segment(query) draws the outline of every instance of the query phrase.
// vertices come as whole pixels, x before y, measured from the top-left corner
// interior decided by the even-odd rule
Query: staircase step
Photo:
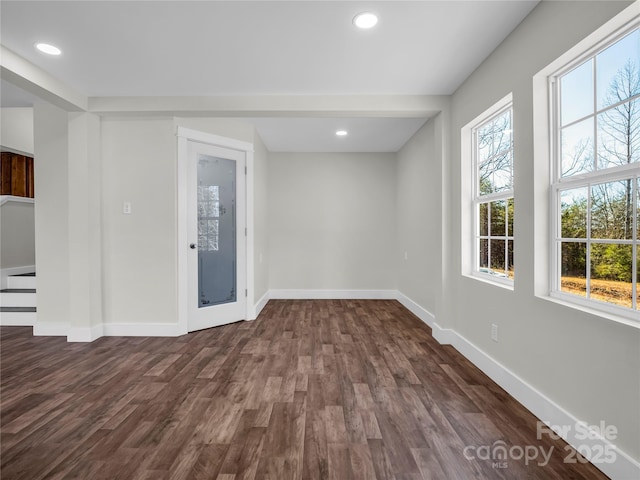
[[[0,307],[36,307],[36,289],[6,289],[0,291]]]
[[[36,289],[36,278],[35,273],[29,273],[31,274],[13,275],[7,277],[7,289]]]
[[[37,318],[36,307],[0,307],[0,326],[34,326]]]

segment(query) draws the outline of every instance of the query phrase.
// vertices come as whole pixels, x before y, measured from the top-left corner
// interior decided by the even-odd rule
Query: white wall
[[[396,167],[395,154],[322,154],[272,153],[269,157],[269,233],[270,265],[269,284],[271,289],[396,289],[395,264]]]
[[[441,157],[436,153],[435,136],[435,120],[432,118],[407,143],[397,154],[397,248],[395,257],[397,268],[397,290],[434,315],[438,296],[441,290],[441,279],[440,264],[441,252],[440,237],[442,229],[439,205],[441,204],[442,189],[441,184]]]
[[[627,4],[616,2],[542,2],[452,96],[452,132],[449,195],[444,198],[452,204],[449,241],[453,248],[447,260],[453,274],[445,287],[465,300],[448,302],[444,318],[455,331],[574,416],[591,424],[603,421],[618,428],[619,433],[614,445],[637,460],[640,456],[640,330],[534,297],[534,214],[539,207],[534,200],[533,112],[532,77],[541,69],[621,10]],[[516,278],[514,292],[460,276],[460,226],[461,192],[460,131],[462,127],[509,92],[513,92],[514,109]],[[490,323],[499,325],[499,343],[490,340]]]
[[[172,118],[156,119],[102,119],[102,143],[103,293],[104,322],[122,324],[157,324],[177,322],[176,178],[176,155],[174,123]],[[131,202],[132,214],[123,214],[124,201]]]
[[[263,253],[263,263],[255,262],[255,296],[257,300],[266,293],[268,270],[266,207],[266,149],[250,124],[232,120],[209,118],[105,118],[102,122],[102,169],[103,261],[103,304],[105,324],[132,325],[177,324],[178,315],[177,294],[177,168],[176,127],[180,126],[255,144],[254,171],[255,242],[256,254]],[[124,201],[131,202],[132,212],[129,216],[122,213]]]
[[[12,201],[10,200],[0,206],[0,269],[4,269],[35,265],[35,255],[34,204],[21,201]]]
[[[34,148],[34,117],[33,108],[0,108],[0,146],[15,152],[33,156]]]

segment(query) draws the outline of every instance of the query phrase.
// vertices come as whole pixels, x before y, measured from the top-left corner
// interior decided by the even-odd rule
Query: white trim
[[[258,317],[270,299],[270,291],[267,291],[258,301],[254,306],[255,317],[252,320]]]
[[[442,329],[434,327],[433,334],[434,338],[442,344],[450,344],[464,356],[512,396],[539,419],[548,424],[572,427],[561,437],[575,448],[582,446],[588,446],[590,451],[594,451],[592,446],[599,445],[607,450],[614,451],[617,459],[612,463],[593,463],[594,466],[613,479],[630,479],[640,478],[640,463],[618,448],[611,442],[603,438],[591,439],[576,438],[576,426],[580,420],[545,395],[456,332],[450,329]]]
[[[415,302],[405,295],[398,291],[396,291],[396,298],[401,304],[415,315],[420,319],[426,324],[433,329],[435,322],[435,316],[430,312]]]
[[[478,171],[476,131],[491,120],[507,111],[511,111],[511,129],[513,130],[514,121],[513,114],[513,93],[510,92],[490,106],[461,128],[461,154],[460,158],[461,172],[460,180],[461,184],[461,234],[461,274],[470,278],[483,280],[490,284],[513,289],[514,280],[502,281],[489,275],[483,276],[479,271],[478,248],[480,235],[477,226],[477,205],[484,202],[514,198],[515,186],[512,179],[512,188],[508,191],[485,195],[480,195],[478,191]],[[513,241],[514,235],[512,231],[510,235],[496,236],[482,236],[488,239],[504,237],[504,239]],[[512,132],[512,153],[514,150],[515,136]]]
[[[437,323],[435,321],[432,328],[432,335],[440,345],[452,345],[457,334],[453,329],[443,328]]]
[[[104,336],[124,336],[147,337],[176,337],[186,334],[186,332],[182,332],[181,327],[178,323],[104,323],[102,326]]]
[[[537,298],[548,301],[591,315],[619,323],[636,329],[640,329],[640,312],[631,311],[635,317],[628,316],[623,316],[620,311],[625,307],[618,308],[614,305],[609,305],[593,300],[584,299],[576,295],[564,294],[561,292],[555,292],[548,295],[541,295]]]
[[[245,183],[245,225],[247,229],[247,235],[245,239],[245,286],[247,293],[245,300],[245,319],[252,320],[256,318],[254,304],[253,281],[254,277],[253,218],[253,189],[248,188],[253,185],[253,156],[254,148],[252,143],[177,126],[176,130],[177,142],[177,241],[178,248],[177,259],[178,335],[186,334],[189,330],[188,279],[188,253],[186,249],[188,242],[188,224],[187,197],[188,193],[187,176],[187,161],[189,154],[189,142],[197,142],[244,153],[244,164],[246,168]]]
[[[36,322],[33,328],[33,336],[67,336],[69,329],[69,324],[67,323],[38,322]]]
[[[92,342],[97,339],[104,335],[103,324],[100,324],[89,327],[71,327],[67,335],[67,342]]]
[[[268,291],[270,299],[397,299],[397,292],[394,290],[343,290],[321,289],[277,289]]]
[[[0,195],[0,206],[4,205],[6,203],[10,202],[17,203],[34,204],[35,202],[34,198],[24,197],[9,195]]]
[[[37,312],[0,312],[0,326],[26,326],[33,327],[37,320]]]
[[[243,141],[208,133],[177,126],[177,136],[188,140],[211,145],[218,146],[241,152],[253,152],[254,150],[253,144]]]
[[[36,269],[35,265],[31,265],[27,266],[13,267],[10,268],[0,269],[0,289],[7,289],[7,277],[14,275],[20,275],[26,273],[35,273]]]

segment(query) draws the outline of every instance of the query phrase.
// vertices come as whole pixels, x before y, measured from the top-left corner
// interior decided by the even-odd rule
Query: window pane
[[[640,177],[637,178],[636,195],[636,235],[638,240],[640,240]]]
[[[582,296],[586,296],[586,243],[573,243],[563,242],[561,245],[561,291]]]
[[[511,198],[507,200],[507,218],[508,226],[507,235],[510,236],[514,236],[514,200],[515,199]]]
[[[627,180],[593,185],[591,193],[591,237],[606,239],[631,239],[633,234],[633,218],[632,179]]]
[[[640,31],[637,29],[596,56],[598,93],[598,109],[617,103],[640,93],[640,79],[639,75],[640,61]]]
[[[587,223],[587,195],[588,189],[585,187],[582,188],[560,191],[561,213],[561,238],[586,238],[587,233],[586,229]]]
[[[490,228],[491,236],[505,236],[506,214],[506,208],[505,210],[506,202],[503,200],[491,202],[490,215],[491,213],[491,223]]]
[[[506,277],[505,272],[505,252],[506,244],[505,240],[491,240],[491,249],[490,253],[491,257],[491,263],[490,267],[493,271],[492,274],[499,276]]]
[[[511,190],[513,188],[512,181],[513,150],[509,150],[494,158],[494,168],[492,181],[493,191],[496,192]]]
[[[598,116],[598,168],[603,169],[627,164],[640,161],[640,100],[634,100],[608,110]]]
[[[562,138],[562,176],[565,177],[592,171],[594,167],[593,117],[589,118],[572,126],[563,129],[561,134]]]
[[[514,241],[509,239],[507,247],[508,248],[507,255],[507,274],[509,278],[513,279],[515,274],[514,263]]]
[[[488,236],[488,203],[481,203],[479,206],[479,236]]]
[[[499,153],[479,165],[480,194],[484,195],[496,192],[510,190],[512,187],[512,170],[513,154],[512,150],[508,150]]]
[[[592,243],[591,248],[591,279],[590,298],[627,307],[632,307],[632,246],[628,245]]]
[[[560,124],[565,125],[593,113],[594,109],[593,60],[590,60],[560,78],[561,102],[561,112],[562,120]]]
[[[479,265],[480,269],[488,269],[488,239],[480,239],[479,252]]]
[[[486,194],[512,189],[512,166],[513,162],[512,143],[511,110],[509,110],[486,124],[477,130],[478,154],[479,188],[480,194]]]

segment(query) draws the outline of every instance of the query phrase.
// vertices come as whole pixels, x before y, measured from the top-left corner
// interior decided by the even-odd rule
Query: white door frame
[[[246,320],[252,320],[256,319],[256,312],[254,298],[254,240],[253,227],[254,223],[253,204],[253,144],[246,142],[181,127],[177,127],[177,282],[178,304],[178,329],[180,335],[188,333],[188,246],[187,195],[188,189],[187,180],[188,148],[189,142],[197,142],[205,144],[243,152],[246,160],[246,186],[245,190],[246,220],[247,233],[246,238],[246,286],[247,290],[246,303]]]

